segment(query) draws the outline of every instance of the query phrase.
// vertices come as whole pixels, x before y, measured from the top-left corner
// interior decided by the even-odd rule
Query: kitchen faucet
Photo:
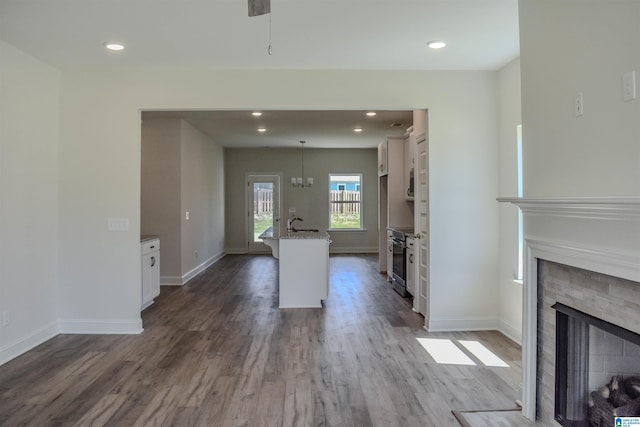
[[[303,221],[303,219],[298,217],[294,214],[293,214],[288,218],[287,223],[287,231],[291,231],[294,230],[293,225],[294,222],[297,221]]]

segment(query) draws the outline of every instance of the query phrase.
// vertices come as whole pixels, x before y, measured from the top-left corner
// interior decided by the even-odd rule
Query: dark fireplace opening
[[[556,333],[555,418],[562,426],[581,427],[615,427],[614,417],[640,417],[640,335],[557,302],[553,307],[556,311]]]

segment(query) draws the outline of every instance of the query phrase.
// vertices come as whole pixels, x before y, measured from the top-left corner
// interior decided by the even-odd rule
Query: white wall
[[[429,108],[432,184],[431,238],[432,264],[432,291],[440,303],[435,311],[442,327],[493,327],[497,324],[495,299],[497,268],[497,178],[496,77],[494,72],[396,71],[159,70],[154,68],[118,71],[93,69],[67,71],[62,75],[60,141],[60,314],[62,331],[137,333],[140,329],[140,265],[139,261],[140,203],[140,109],[297,109],[420,109]],[[106,224],[109,217],[130,218],[130,232],[107,232]]]
[[[186,122],[182,120],[181,141],[181,212],[180,219],[182,226],[182,276],[183,284],[204,268],[223,256],[225,252],[225,224],[224,187],[225,183],[224,170],[224,154],[221,146]],[[186,220],[185,212],[189,212],[189,220]]]
[[[57,333],[57,298],[56,287],[58,278],[58,123],[60,72],[1,41],[0,43],[0,364],[5,362],[49,338]],[[9,324],[3,325],[1,315],[7,312]]]
[[[438,101],[430,97],[429,112],[430,236],[430,295],[431,301],[429,326],[431,330],[494,329],[498,326],[497,284],[498,246],[498,207],[495,201],[498,188],[497,83],[496,73],[478,73],[473,80],[462,79],[451,87],[443,88],[447,91]]]
[[[178,119],[155,119],[143,118],[141,133],[141,235],[159,235],[161,240],[161,252],[160,273],[163,283],[170,282],[181,283],[182,270],[181,211],[181,142],[182,120]]]
[[[159,235],[161,240],[161,284],[183,284],[201,269],[223,256],[225,251],[224,210],[224,159],[222,147],[185,121],[178,119],[144,117],[142,128],[141,233]],[[189,220],[185,219],[189,211]]]
[[[520,6],[520,22],[524,163],[524,196],[530,197],[637,196],[640,192],[640,101],[624,102],[622,98],[622,77],[624,72],[634,70],[638,80],[640,71],[640,3],[636,0],[591,0],[579,2],[564,0],[521,1]],[[583,92],[584,116],[574,116],[574,95]]]
[[[513,281],[518,275],[518,208],[514,205],[502,203],[499,206],[500,259],[499,264],[499,304],[500,330],[520,344],[522,337],[522,285]],[[499,139],[499,166],[500,170],[499,195],[506,197],[517,197],[517,126],[521,124],[520,60],[516,59],[503,67],[498,73],[498,117]]]
[[[305,220],[297,227],[328,229],[329,212],[328,179],[329,173],[363,173],[362,187],[363,225],[366,231],[331,231],[332,242],[331,252],[377,252],[378,225],[377,216],[377,149],[321,149],[305,148],[305,176],[312,176],[315,184],[309,188],[293,188],[290,183],[293,176],[300,176],[301,164],[300,149],[225,149],[226,187],[227,246],[231,252],[241,253],[246,251],[247,238],[246,215],[237,215],[245,210],[246,190],[246,174],[251,173],[282,173],[282,226],[286,227],[285,219],[289,216],[289,207],[296,207],[296,215]]]

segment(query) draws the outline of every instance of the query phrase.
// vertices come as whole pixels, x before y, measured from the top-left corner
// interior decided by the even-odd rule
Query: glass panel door
[[[277,232],[280,218],[279,213],[279,176],[275,175],[249,175],[247,190],[248,212],[248,252],[261,252],[270,250],[258,236],[264,232],[270,227]]]

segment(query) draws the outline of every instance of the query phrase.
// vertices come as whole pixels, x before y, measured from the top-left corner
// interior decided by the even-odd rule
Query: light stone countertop
[[[329,234],[325,231],[312,232],[310,231],[292,231],[280,236],[280,239],[330,239]]]
[[[273,240],[282,239],[330,239],[330,235],[325,231],[312,232],[310,231],[289,231],[280,235],[279,237],[274,237],[273,229],[274,228],[270,227],[257,237],[263,239],[275,239]]]

